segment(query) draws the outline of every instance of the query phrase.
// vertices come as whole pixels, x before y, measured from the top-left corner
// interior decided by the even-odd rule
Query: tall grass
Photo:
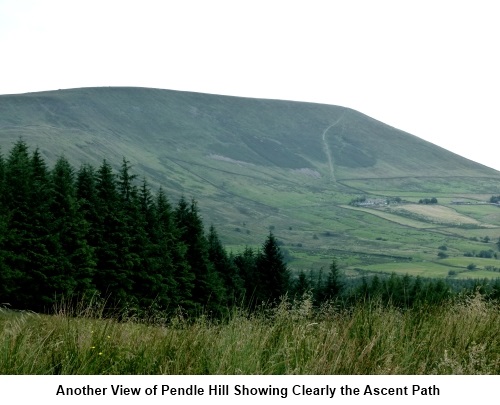
[[[452,304],[426,308],[422,307],[403,311],[374,302],[361,303],[347,311],[328,304],[319,310],[313,308],[308,298],[296,303],[284,301],[278,307],[251,314],[235,308],[225,321],[211,321],[202,316],[192,322],[180,316],[169,319],[168,323],[105,319],[98,307],[77,314],[62,310],[51,316],[0,309],[0,374],[264,374],[500,374],[500,313],[498,307],[477,295]]]

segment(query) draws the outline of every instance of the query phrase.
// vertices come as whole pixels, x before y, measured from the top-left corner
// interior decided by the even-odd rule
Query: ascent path
[[[326,135],[329,130],[333,127],[337,125],[342,120],[343,116],[343,113],[336,121],[325,129],[322,134],[322,138],[324,149],[328,159],[328,161],[331,177],[331,181],[336,182],[334,171],[332,154],[330,150],[330,148],[326,140]]]

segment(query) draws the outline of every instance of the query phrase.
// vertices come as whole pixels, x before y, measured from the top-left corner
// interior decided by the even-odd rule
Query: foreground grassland
[[[0,374],[209,374],[216,375],[241,374],[500,374],[500,312],[498,307],[477,296],[447,305],[403,311],[370,303],[361,304],[347,311],[330,306],[314,312],[308,299],[295,305],[285,303],[277,308],[252,315],[236,310],[225,322],[213,323],[202,317],[192,323],[180,317],[166,324],[159,322],[139,323],[132,320],[119,322],[88,315],[84,311],[77,317],[68,315],[62,311],[58,315],[49,316],[0,310]]]

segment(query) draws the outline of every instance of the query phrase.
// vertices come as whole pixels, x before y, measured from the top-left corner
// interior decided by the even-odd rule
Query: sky
[[[476,0],[472,1],[307,0],[303,1],[141,0],[0,0],[0,94],[12,94],[69,88],[103,86],[136,86],[250,97],[314,102],[349,107],[482,164],[500,170],[500,27],[497,1]]]

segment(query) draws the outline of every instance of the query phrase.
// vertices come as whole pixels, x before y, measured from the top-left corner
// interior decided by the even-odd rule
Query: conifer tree
[[[102,236],[100,231],[101,227],[100,225],[101,221],[98,209],[97,186],[97,175],[93,166],[85,164],[81,166],[76,175],[76,197],[78,208],[78,210],[81,214],[88,227],[88,231],[86,235],[86,241],[94,253],[94,259],[97,260],[96,253],[99,247]]]
[[[244,300],[249,309],[253,309],[256,305],[260,304],[258,293],[259,285],[257,267],[257,256],[253,249],[247,246],[246,245],[244,251],[234,256],[233,261],[237,268],[240,276],[243,282],[244,296]]]
[[[141,229],[137,245],[142,251],[140,255],[140,268],[138,274],[134,274],[135,280],[135,293],[139,299],[139,305],[143,308],[165,309],[168,305],[167,289],[163,277],[161,276],[155,231],[155,208],[152,194],[144,177],[138,196],[138,225]]]
[[[50,254],[52,246],[48,226],[51,220],[47,211],[47,205],[50,200],[48,174],[45,164],[37,150],[30,158],[27,145],[23,140],[19,140],[11,150],[5,168],[5,188],[6,208],[8,213],[6,235],[4,242],[5,252],[5,263],[8,270],[3,278],[7,285],[4,289],[9,302],[17,308],[28,308],[36,310],[44,310],[51,302],[50,293],[45,289],[47,278],[51,272],[54,262]]]
[[[1,147],[0,150],[0,216],[5,210],[5,162],[3,154],[1,152]]]
[[[176,222],[180,232],[180,239],[187,247],[186,258],[191,271],[194,276],[194,284],[192,297],[194,302],[199,305],[197,310],[207,309],[210,314],[219,315],[224,309],[224,290],[222,281],[209,259],[208,250],[208,243],[205,237],[202,220],[199,214],[196,202],[192,200],[190,205],[186,202],[184,198],[181,198],[176,208],[175,213]]]
[[[120,196],[118,192],[115,176],[110,165],[104,160],[97,172],[96,191],[97,203],[97,224],[94,225],[99,238],[96,250],[97,266],[95,276],[95,283],[97,288],[103,295],[121,308],[135,305],[132,293],[133,283],[131,270],[132,266],[129,260],[128,241],[128,237],[125,233],[125,226],[121,208]]]
[[[400,281],[395,273],[391,273],[390,278],[385,279],[383,283],[382,294],[382,298],[384,303],[398,305],[398,294]]]
[[[131,166],[129,161],[123,158],[121,168],[119,172],[118,181],[118,190],[120,194],[122,202],[126,205],[132,204],[133,202],[134,194],[136,193],[136,189],[133,182],[137,176],[130,173]]]
[[[209,229],[207,240],[208,240],[208,251],[209,259],[218,275],[222,279],[226,296],[225,298],[227,306],[232,306],[236,304],[240,304],[241,300],[244,296],[244,290],[243,281],[240,276],[238,268],[228,255],[221,242],[214,226],[212,225]]]
[[[407,274],[405,274],[400,281],[398,295],[398,299],[399,305],[405,308],[411,307],[412,306],[411,293],[412,281],[411,277]]]
[[[5,263],[5,255],[6,257],[5,244],[4,244],[7,234],[7,213],[5,193],[5,161],[0,149],[0,297],[5,296],[6,292],[4,288],[6,289],[7,280],[3,278],[6,277],[10,272]]]
[[[422,295],[423,289],[423,284],[422,280],[420,276],[417,276],[413,283],[410,294],[410,299],[412,303],[413,304],[418,303],[418,304],[422,303],[423,299]]]
[[[361,301],[365,300],[370,299],[371,295],[370,289],[370,285],[368,283],[367,278],[364,274],[361,279],[361,282],[356,291],[355,296],[355,300],[361,300]]]
[[[311,279],[310,283],[312,287],[313,285],[313,294],[314,304],[317,305],[321,305],[321,303],[323,303],[325,299],[323,295],[324,291],[323,268],[322,266],[317,273],[315,278],[314,281],[311,275]]]
[[[429,282],[428,293],[428,302],[434,304],[439,304],[443,302],[450,297],[450,287],[441,279],[437,279],[439,280]]]
[[[29,211],[27,207],[30,193],[30,159],[27,145],[23,140],[19,140],[13,147],[10,152],[7,160],[5,164],[4,174],[5,178],[4,184],[5,202],[6,209],[12,214],[16,214],[16,211]]]
[[[344,286],[342,279],[342,275],[335,259],[333,259],[330,265],[325,285],[324,284],[322,296],[324,300],[329,300],[338,298],[342,291]]]
[[[85,218],[90,224],[97,224],[98,220],[97,207],[97,191],[96,182],[97,178],[94,167],[87,164],[82,165],[77,173],[76,180],[76,195],[79,207]]]
[[[185,242],[181,240],[181,233],[177,225],[176,215],[173,210],[162,188],[157,192],[155,208],[156,208],[155,216],[156,220],[153,229],[155,251],[158,263],[159,271],[162,276],[166,289],[168,305],[173,309],[179,308],[191,312],[194,308],[194,304],[192,295],[194,286],[194,275],[191,271],[189,264],[186,258],[187,248]]]
[[[89,231],[89,224],[84,218],[84,214],[77,203],[76,186],[74,176],[74,170],[65,158],[59,157],[51,173],[53,192],[52,202],[50,208],[54,220],[51,226],[51,233],[57,238],[56,267],[54,278],[51,283],[55,290],[72,297],[76,300],[90,299],[95,293],[95,287],[92,282],[95,270],[95,262],[94,251],[87,242]]]
[[[171,309],[178,304],[173,298],[176,293],[176,284],[174,278],[174,265],[172,262],[168,245],[164,243],[160,230],[163,226],[159,224],[160,219],[157,213],[157,208],[150,190],[145,179],[144,179],[138,195],[139,218],[138,216],[139,231],[136,237],[140,243],[136,245],[141,249],[141,268],[135,271],[134,275],[135,285],[135,294],[138,296],[140,308],[152,310],[162,310]]]
[[[381,297],[383,289],[383,285],[378,275],[374,275],[371,281],[369,292],[370,296],[373,298],[377,298]]]
[[[130,162],[123,158],[122,165],[118,174],[117,187],[120,199],[120,203],[117,209],[121,218],[120,241],[117,243],[119,247],[122,267],[131,276],[132,286],[130,293],[138,307],[151,307],[156,296],[156,283],[154,273],[149,273],[145,265],[145,253],[149,248],[149,243],[141,210],[138,190],[134,183],[137,176],[131,173],[131,169]]]
[[[307,276],[305,272],[301,270],[298,275],[295,281],[294,280],[293,291],[293,296],[297,299],[301,299],[304,295],[306,293],[310,291],[311,290],[311,286]]]
[[[279,248],[277,241],[271,231],[263,245],[262,250],[258,253],[257,262],[257,271],[259,288],[257,292],[258,299],[262,302],[267,302],[272,304],[277,303],[280,298],[285,295],[288,290],[290,277],[288,269],[284,261],[283,256]]]
[[[5,164],[5,174],[4,188],[2,196],[3,200],[4,213],[2,246],[4,254],[3,261],[4,265],[0,277],[0,290],[3,302],[9,304],[15,308],[26,308],[31,297],[23,293],[22,288],[29,271],[29,260],[24,245],[24,236],[29,231],[28,226],[29,167],[29,160],[28,147],[24,141],[19,140],[10,151],[8,158]]]

